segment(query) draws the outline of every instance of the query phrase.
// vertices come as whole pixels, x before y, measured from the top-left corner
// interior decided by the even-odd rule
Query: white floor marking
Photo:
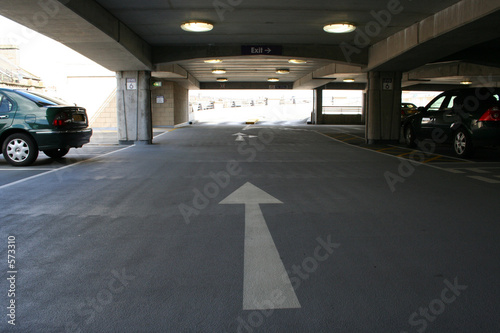
[[[483,170],[479,168],[464,168],[464,169],[472,172],[486,174],[491,173],[491,172],[484,170]]]
[[[135,146],[131,145],[121,149],[117,150],[101,155],[93,157],[89,159],[83,160],[79,162],[62,167],[56,168],[46,172],[41,173],[25,178],[0,186],[0,189],[2,189],[22,183],[26,181],[30,180],[46,175],[53,173],[59,172],[68,168],[70,168],[85,162],[87,162],[119,152],[128,149]]]
[[[481,176],[467,176],[470,178],[482,181],[487,183],[496,184],[500,184],[500,181],[498,180],[493,179]]]
[[[233,134],[233,136],[237,136],[236,140],[234,140],[238,142],[245,141],[244,138],[247,135],[243,133],[235,133],[237,134]]]
[[[259,205],[264,204],[282,204],[282,202],[263,191],[252,184],[248,182],[219,203],[221,204],[245,204],[245,234],[244,255],[243,310],[253,310],[299,308],[301,307],[271,235]]]

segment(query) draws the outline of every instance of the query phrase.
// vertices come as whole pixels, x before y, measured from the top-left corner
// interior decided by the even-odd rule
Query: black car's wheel
[[[407,125],[404,129],[404,133],[405,143],[408,147],[413,148],[417,145],[416,144],[415,139],[416,141],[415,134],[413,128],[409,125]]]
[[[3,154],[8,163],[14,166],[26,166],[31,164],[37,159],[38,155],[38,148],[34,140],[29,135],[22,133],[17,133],[11,135],[6,139],[2,148]]]
[[[455,133],[453,142],[454,150],[457,156],[462,157],[468,157],[472,155],[474,151],[473,144],[471,139],[469,133],[462,129],[460,129]]]
[[[68,148],[63,148],[59,149],[55,149],[45,150],[43,151],[47,156],[52,158],[54,159],[58,159],[63,157],[68,153],[70,149]]]

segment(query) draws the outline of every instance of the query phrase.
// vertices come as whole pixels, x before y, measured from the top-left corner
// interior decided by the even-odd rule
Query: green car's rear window
[[[16,93],[34,102],[40,106],[51,106],[60,105],[63,104],[59,102],[54,99],[41,95],[32,93],[25,91],[20,90],[16,90]]]

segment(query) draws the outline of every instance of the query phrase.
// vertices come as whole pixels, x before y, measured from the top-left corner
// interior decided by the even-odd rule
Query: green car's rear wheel
[[[6,139],[2,148],[3,154],[8,163],[14,166],[26,166],[31,164],[37,159],[38,155],[38,148],[34,140],[29,135],[22,133],[16,133],[11,135]]]

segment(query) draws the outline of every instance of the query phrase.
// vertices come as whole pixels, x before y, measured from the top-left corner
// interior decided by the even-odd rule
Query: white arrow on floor
[[[245,234],[244,255],[243,310],[254,310],[296,308],[301,307],[279,254],[266,223],[259,205],[264,204],[282,204],[282,202],[248,182],[219,203],[221,204],[245,204]],[[279,304],[274,300],[280,299]]]
[[[234,141],[245,141],[244,138],[247,135],[243,133],[235,133],[237,134],[233,134],[233,136],[237,136],[236,140]]]

